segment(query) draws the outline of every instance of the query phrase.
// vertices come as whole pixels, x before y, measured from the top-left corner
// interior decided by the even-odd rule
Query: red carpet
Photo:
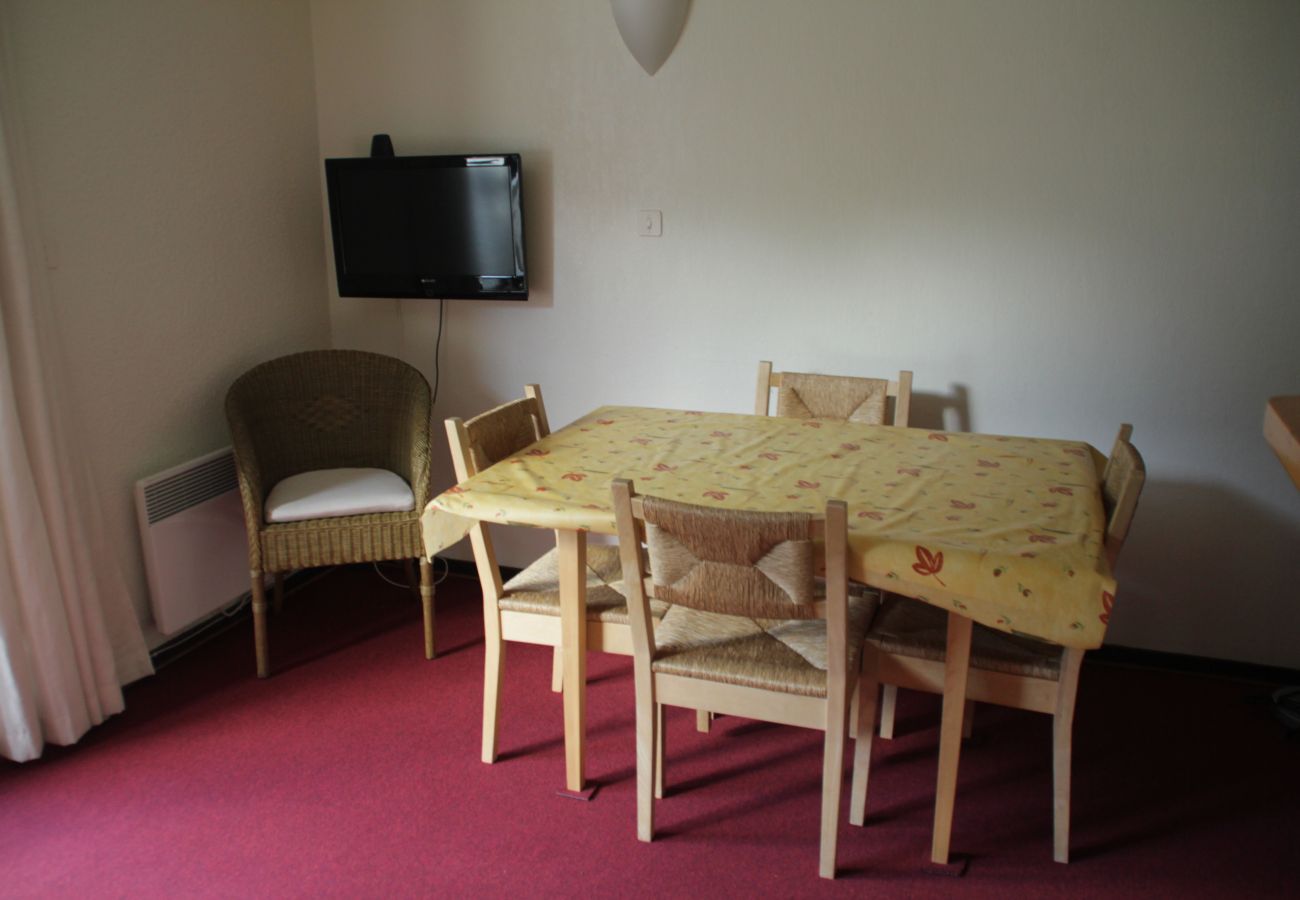
[[[245,622],[128,690],[127,710],[72,748],[52,748],[35,764],[0,763],[0,894],[6,897],[199,896],[799,896],[830,894],[1005,896],[1295,896],[1300,879],[1300,741],[1285,739],[1263,702],[1264,686],[1091,664],[1083,675],[1076,725],[1073,860],[1067,867],[1052,862],[1049,720],[1030,714],[980,706],[974,740],[963,753],[952,847],[971,861],[962,879],[936,874],[928,865],[938,708],[934,698],[903,695],[897,740],[877,743],[867,828],[841,825],[838,881],[817,878],[820,734],[723,718],[708,736],[695,733],[692,713],[669,711],[667,797],[657,805],[657,839],[648,845],[634,839],[632,681],[627,659],[590,657],[588,774],[602,786],[590,804],[556,796],[563,780],[561,697],[549,691],[550,655],[544,648],[509,646],[498,764],[479,763],[482,644],[477,582],[452,577],[438,588],[439,659],[423,660],[417,601],[364,568],[337,570],[293,595],[270,628],[274,677],[254,679],[250,623]]]

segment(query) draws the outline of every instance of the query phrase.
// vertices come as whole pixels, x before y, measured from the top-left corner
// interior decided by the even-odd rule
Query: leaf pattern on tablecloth
[[[911,566],[914,571],[924,576],[933,576],[940,585],[946,586],[942,580],[938,577],[938,573],[943,569],[944,556],[942,551],[934,552],[925,547],[918,545],[915,549],[916,556],[918,561]]]

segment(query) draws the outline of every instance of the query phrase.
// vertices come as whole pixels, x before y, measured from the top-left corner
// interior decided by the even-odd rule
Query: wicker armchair
[[[419,516],[430,498],[429,455],[431,403],[429,386],[418,370],[395,358],[360,351],[327,350],[298,353],[259,364],[236,380],[227,394],[226,404],[248,534],[258,677],[269,675],[264,574],[274,573],[277,602],[281,594],[283,573],[297,569],[353,563],[419,559],[427,659],[434,656],[432,569],[423,551]],[[410,508],[396,511],[332,512],[293,521],[268,521],[267,501],[277,485],[292,477],[324,470],[378,470],[395,483],[389,472],[401,477],[412,495]]]

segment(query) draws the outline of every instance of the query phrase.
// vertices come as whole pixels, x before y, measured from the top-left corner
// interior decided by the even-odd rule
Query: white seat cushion
[[[264,512],[267,523],[277,523],[373,513],[408,511],[414,509],[414,495],[406,481],[391,471],[371,468],[340,468],[305,472],[288,477],[274,486],[267,499]]]

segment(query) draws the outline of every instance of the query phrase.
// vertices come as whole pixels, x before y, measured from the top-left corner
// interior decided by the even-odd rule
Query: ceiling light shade
[[[617,27],[626,46],[645,71],[651,75],[655,74],[671,53],[684,27],[690,0],[611,0],[611,5]]]

